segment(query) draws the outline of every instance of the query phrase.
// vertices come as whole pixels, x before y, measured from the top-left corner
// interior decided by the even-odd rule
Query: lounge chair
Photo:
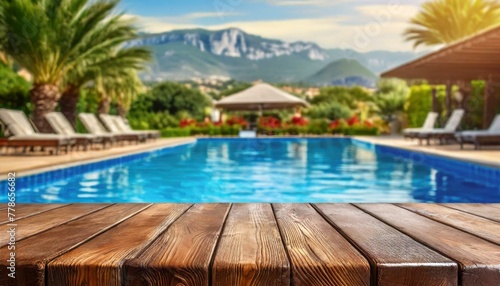
[[[68,136],[57,134],[36,133],[25,114],[21,111],[0,108],[0,119],[5,126],[5,134],[7,138],[0,139],[0,146],[8,148],[13,147],[23,147],[26,152],[27,147],[32,150],[39,146],[43,150],[47,147],[51,147],[55,149],[55,154],[59,154],[61,147],[65,147],[66,154],[68,152],[70,147],[76,143],[74,139]]]
[[[500,114],[498,114],[490,126],[490,128],[486,130],[466,131],[460,132],[456,134],[456,139],[460,144],[462,149],[464,148],[464,144],[474,144],[476,150],[480,149],[481,145],[500,145]]]
[[[133,130],[127,122],[120,116],[111,116],[111,118],[115,121],[115,125],[123,132],[125,133],[136,132],[141,133],[146,135],[148,139],[156,139],[160,137],[161,136],[161,132],[157,130]]]
[[[113,137],[108,135],[81,134],[76,132],[73,127],[62,113],[58,112],[52,112],[44,116],[54,131],[58,134],[65,135],[69,136],[77,141],[76,144],[80,146],[84,146],[85,150],[87,150],[90,144],[91,148],[93,144],[98,144],[102,143],[105,149],[107,143],[113,144]]]
[[[100,118],[102,122],[105,126],[112,134],[116,134],[120,135],[127,136],[134,139],[134,141],[140,142],[145,141],[148,137],[147,133],[136,131],[123,131],[118,125],[116,120],[111,115],[107,114],[99,114]]]
[[[460,125],[464,115],[465,111],[462,109],[455,109],[452,114],[448,120],[444,128],[433,129],[421,131],[417,133],[417,138],[419,138],[419,143],[421,144],[423,140],[427,140],[427,145],[430,145],[430,139],[438,139],[441,144],[444,140],[455,139],[455,134]]]
[[[132,136],[120,133],[116,133],[108,132],[94,114],[86,113],[80,113],[78,116],[83,125],[87,131],[91,134],[101,136],[109,136],[113,138],[113,142],[135,141],[138,142],[139,140],[136,136]]]
[[[418,138],[418,134],[423,131],[432,130],[434,127],[438,117],[438,113],[434,112],[429,112],[423,125],[421,128],[408,128],[403,130],[403,134],[404,138],[409,138],[413,139],[414,138]]]

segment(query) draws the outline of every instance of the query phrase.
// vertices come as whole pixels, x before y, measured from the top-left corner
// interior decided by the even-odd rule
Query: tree
[[[391,122],[397,119],[398,114],[404,111],[405,105],[410,92],[410,90],[407,85],[405,81],[396,79],[384,79],[379,82],[378,89],[374,96],[374,101],[382,118],[388,122]]]
[[[62,112],[71,123],[75,125],[75,120],[77,105],[81,87],[99,78],[104,81],[107,77],[111,81],[116,81],[121,76],[125,77],[124,85],[126,80],[132,78],[131,83],[136,84],[136,79],[138,79],[137,75],[132,76],[131,73],[135,74],[134,71],[143,70],[145,64],[150,58],[150,51],[144,48],[138,47],[131,48],[120,48],[114,51],[103,52],[102,55],[98,54],[92,59],[90,64],[67,74],[65,78],[66,86],[62,94],[60,102]]]
[[[29,107],[29,99],[28,92],[29,94],[30,84],[25,79],[18,75],[9,67],[1,63],[0,64],[0,106],[5,108],[14,109],[19,109],[24,111],[28,111]]]
[[[492,26],[500,24],[500,5],[498,1],[490,0],[436,0],[423,3],[421,11],[409,22],[413,25],[404,32],[407,41],[414,41],[414,48],[422,45],[433,46],[431,45],[448,44],[475,34]]]
[[[1,9],[3,14],[0,24],[6,36],[1,38],[3,50],[9,55],[20,65],[33,75],[33,86],[30,92],[30,97],[34,107],[32,117],[39,130],[43,132],[50,132],[51,128],[45,120],[44,115],[54,110],[61,95],[60,87],[66,74],[90,65],[95,54],[124,42],[124,38],[130,38],[126,31],[121,30],[115,33],[104,33],[121,15],[114,15],[114,10],[118,2],[113,0],[3,0]]]
[[[204,118],[205,114],[205,108],[211,104],[210,99],[197,90],[188,88],[181,84],[172,82],[164,82],[154,86],[145,94],[139,97],[133,104],[132,110],[136,113],[142,112],[159,113],[167,112],[172,115],[175,115],[181,112],[187,112],[192,116],[200,120]]]
[[[136,69],[123,69],[113,77],[107,76],[97,78],[95,88],[99,96],[100,103],[99,101],[98,113],[105,114],[109,114],[110,106],[112,102],[116,103],[119,115],[125,117],[126,113],[130,107],[132,103],[136,98],[138,94],[144,93],[145,88],[137,74]]]

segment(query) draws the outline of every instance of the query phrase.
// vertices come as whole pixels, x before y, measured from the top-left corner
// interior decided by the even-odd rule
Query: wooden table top
[[[5,232],[12,227],[6,220],[7,209],[1,209],[0,223],[4,234],[0,238],[1,257],[0,264],[0,285],[84,285],[88,286],[129,285],[228,285],[260,285],[264,286],[285,285],[309,286],[322,285],[472,285],[500,286],[500,204],[481,205],[477,204],[438,205],[434,204],[158,204],[84,204],[64,205],[16,205],[15,238],[15,279],[9,277],[9,237]]]

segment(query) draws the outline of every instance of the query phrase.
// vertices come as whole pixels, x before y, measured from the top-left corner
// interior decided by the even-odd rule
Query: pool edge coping
[[[171,148],[189,144],[196,143],[197,138],[190,138],[189,140],[181,141],[183,142],[168,143],[165,145],[155,146],[137,150],[109,155],[97,158],[92,158],[74,162],[69,162],[40,167],[18,171],[14,170],[12,171],[16,172],[16,178],[25,177],[67,168],[96,163],[119,158],[127,156],[131,156],[143,153],[156,151],[161,150],[167,148]],[[8,178],[8,174],[2,174],[0,177],[0,182],[5,180]]]

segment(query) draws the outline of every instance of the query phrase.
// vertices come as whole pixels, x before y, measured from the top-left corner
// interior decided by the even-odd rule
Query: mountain
[[[345,86],[360,85],[370,87],[374,87],[378,79],[378,76],[354,59],[342,59],[333,62],[311,76],[305,79],[304,82],[319,86],[338,85],[347,85]]]
[[[195,78],[225,77],[243,81],[254,81],[259,79],[270,82],[292,82],[301,81],[324,68],[331,63],[346,58],[351,58],[365,66],[373,72],[377,73],[417,57],[415,53],[397,53],[382,51],[378,52],[360,53],[352,50],[330,49],[324,49],[314,43],[298,41],[290,43],[249,34],[237,28],[231,28],[217,31],[211,31],[202,29],[180,30],[157,34],[142,34],[141,38],[128,43],[128,46],[147,46],[151,48],[154,54],[155,61],[148,74],[144,75],[144,79],[153,81],[166,80],[183,80]],[[346,63],[344,67],[350,64]]]

